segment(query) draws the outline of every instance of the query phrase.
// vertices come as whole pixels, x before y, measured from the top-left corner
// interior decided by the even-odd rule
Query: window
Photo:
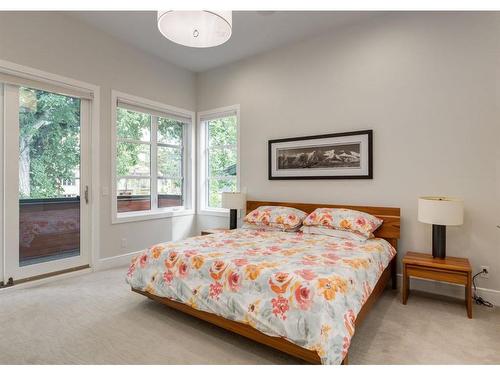
[[[201,148],[200,157],[200,179],[201,183],[200,194],[200,209],[211,212],[221,212],[221,193],[227,191],[237,191],[239,187],[238,127],[239,117],[239,106],[228,107],[228,108],[200,113],[200,144]]]
[[[151,130],[152,115],[118,107],[117,110],[117,120],[116,124],[117,132],[116,163],[117,191],[117,212],[140,211],[146,211],[151,210]]]
[[[115,194],[115,210],[117,219],[135,217],[153,216],[185,210],[190,207],[189,196],[187,186],[190,182],[188,170],[192,169],[187,162],[191,127],[191,117],[192,113],[156,103],[114,92],[114,100],[116,104],[115,125],[115,152],[114,156],[115,164],[114,190]]]

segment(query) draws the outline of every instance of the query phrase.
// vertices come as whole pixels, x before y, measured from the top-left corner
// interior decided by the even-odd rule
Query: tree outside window
[[[19,145],[20,149],[19,166],[19,199],[29,199],[58,198],[79,195],[80,149],[80,99],[33,89],[21,87],[19,91]]]
[[[221,207],[221,193],[228,191],[237,191],[237,115],[231,115],[206,121],[206,130],[207,138],[206,142],[207,150],[207,206],[210,208],[217,208]]]

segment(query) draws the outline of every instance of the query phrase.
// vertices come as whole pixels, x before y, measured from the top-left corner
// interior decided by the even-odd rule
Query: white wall
[[[492,273],[489,280],[479,280],[482,287],[500,290],[500,230],[495,227],[500,221],[500,197],[499,168],[500,127],[498,106],[500,14],[394,13],[387,16],[378,16],[358,24],[198,75],[197,80],[198,111],[234,104],[241,104],[241,186],[246,188],[251,199],[304,202],[394,206],[402,208],[400,259],[407,250],[430,251],[432,226],[417,222],[417,197],[421,195],[448,195],[464,197],[465,203],[465,224],[461,227],[448,227],[448,255],[469,257],[476,271],[480,265],[489,265]],[[267,141],[271,139],[339,132],[364,129],[374,129],[374,180],[269,181],[267,177]],[[227,218],[199,217],[199,227],[227,225]]]
[[[111,89],[117,90],[186,109],[195,110],[195,77],[192,73],[137,50],[86,24],[65,14],[52,12],[25,13],[11,12],[0,12],[0,59],[35,68],[97,85],[101,87],[100,120],[100,177],[102,186],[111,187],[110,153]],[[123,224],[111,225],[111,196],[101,197],[100,214],[100,258],[114,256],[138,250],[155,243],[184,237],[193,233],[195,220],[193,216],[188,216]],[[121,249],[121,238],[127,238],[128,246]]]
[[[402,208],[402,232],[400,255],[410,249],[426,251],[430,248],[430,227],[416,221],[416,198],[423,194],[447,194],[465,197],[466,221],[463,227],[448,229],[448,255],[469,256],[475,269],[481,265],[489,265],[492,272],[490,279],[480,281],[481,286],[500,290],[500,231],[494,227],[500,223],[500,192],[499,55],[500,15],[492,13],[472,14],[421,13],[409,15],[393,13],[388,16],[379,16],[325,35],[201,74],[197,76],[135,49],[67,15],[55,13],[0,13],[0,58],[101,86],[101,184],[110,187],[110,89],[115,89],[187,109],[203,110],[241,103],[241,186],[247,188],[250,198],[335,203],[397,206]],[[374,179],[367,181],[267,181],[267,139],[364,129],[374,129]],[[190,235],[196,232],[194,216],[134,223],[111,225],[110,196],[101,198],[100,221],[100,239],[101,257],[109,257],[137,250],[154,243]],[[198,228],[227,225],[228,218],[198,217]],[[121,238],[128,238],[128,248],[121,249]]]

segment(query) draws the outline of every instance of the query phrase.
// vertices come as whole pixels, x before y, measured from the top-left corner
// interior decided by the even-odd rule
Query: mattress
[[[247,324],[268,335],[282,337],[306,349],[316,351],[324,364],[340,364],[348,350],[354,331],[354,321],[383,272],[397,252],[386,240],[375,238],[362,243],[323,235],[238,229],[205,236],[192,237],[181,241],[158,244],[142,252],[132,260],[126,278],[131,287],[186,304],[193,308],[218,315],[231,320]]]

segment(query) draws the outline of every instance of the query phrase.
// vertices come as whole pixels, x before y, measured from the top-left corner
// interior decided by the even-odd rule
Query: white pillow
[[[355,241],[360,242],[366,242],[367,238],[363,235],[347,231],[328,228],[327,227],[311,226],[302,226],[300,230],[301,231],[306,234],[314,234],[325,235],[342,239]]]

